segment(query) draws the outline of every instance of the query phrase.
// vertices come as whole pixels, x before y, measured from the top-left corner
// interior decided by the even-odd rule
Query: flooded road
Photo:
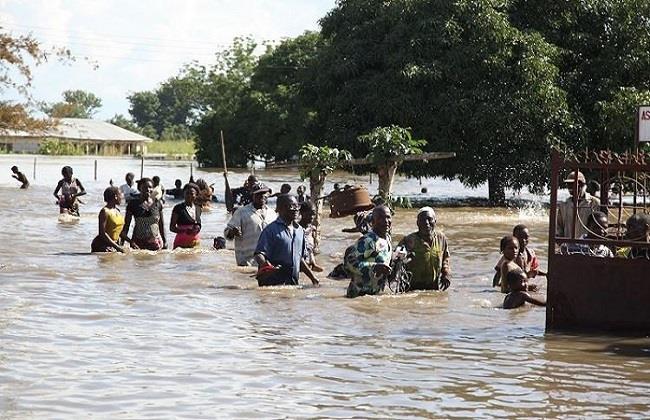
[[[127,171],[141,172],[138,159],[98,159],[98,181],[93,180],[93,158],[38,158],[36,180],[32,180],[33,156],[1,156],[0,209],[4,226],[0,231],[0,279],[0,419],[49,418],[294,418],[519,417],[650,417],[650,340],[599,336],[581,337],[544,333],[545,309],[529,307],[508,311],[499,309],[503,296],[490,286],[500,238],[520,222],[529,226],[532,244],[546,269],[547,214],[539,205],[522,210],[463,208],[438,209],[438,226],[448,237],[452,255],[453,284],[447,292],[429,292],[344,299],[346,282],[322,278],[321,288],[304,287],[258,288],[250,269],[235,267],[233,250],[212,251],[212,237],[221,235],[227,218],[222,204],[203,216],[202,250],[89,255],[90,243],[97,232],[97,214],[101,206],[101,194],[111,177],[120,186]],[[52,193],[64,164],[70,164],[88,191],[78,224],[60,224]],[[340,232],[352,220],[324,218],[324,240],[319,261],[329,271],[357,236]],[[466,190],[460,184],[426,179],[422,184],[436,197],[460,198],[487,195],[484,190]],[[145,176],[159,175],[169,189],[176,178],[188,179],[188,165],[146,162]],[[415,210],[399,210],[392,222],[395,241],[415,229]],[[296,173],[258,173],[275,191],[283,181],[298,186]],[[16,163],[32,182],[30,190],[19,191],[8,169]],[[195,170],[195,178],[204,177],[222,193],[222,175]],[[421,188],[416,180],[399,180],[397,192],[416,194]],[[247,174],[232,174],[231,185],[240,185]],[[336,173],[331,182],[353,180],[353,176]],[[165,215],[167,223],[174,202],[166,202]],[[536,281],[545,297],[546,285],[542,278]]]

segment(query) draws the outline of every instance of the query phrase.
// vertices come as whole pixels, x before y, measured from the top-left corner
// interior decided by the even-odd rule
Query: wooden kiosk
[[[602,258],[576,253],[568,255],[560,252],[560,245],[575,244],[591,245],[604,244],[615,253],[626,247],[632,247],[642,251],[650,248],[650,243],[640,240],[631,240],[625,237],[625,221],[635,213],[650,213],[650,153],[641,151],[618,154],[610,151],[585,151],[568,156],[553,151],[552,159],[551,200],[549,229],[548,270],[548,290],[546,316],[546,331],[561,330],[593,330],[650,334],[650,258]],[[562,237],[556,236],[558,205],[558,189],[568,173],[579,170],[589,179],[600,182],[601,211],[608,215],[607,236],[596,239],[584,239],[576,236],[576,225],[588,223],[579,218],[577,208],[580,204],[570,197],[566,202],[573,202],[573,231]],[[574,196],[578,196],[576,182]]]

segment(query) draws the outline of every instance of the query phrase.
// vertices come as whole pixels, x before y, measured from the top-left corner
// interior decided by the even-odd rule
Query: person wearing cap
[[[258,271],[256,276],[259,286],[294,285],[299,285],[299,275],[301,271],[307,275],[316,287],[320,283],[308,266],[305,260],[307,256],[307,243],[304,230],[298,222],[299,205],[295,197],[291,195],[279,195],[276,205],[277,219],[264,228],[259,238],[255,251],[255,259],[258,265]]]
[[[573,238],[571,237],[579,238],[588,233],[586,225],[592,213],[600,210],[600,200],[590,194],[586,190],[586,180],[584,174],[578,171],[570,172],[568,177],[564,181],[567,186],[570,196],[563,202],[558,203],[555,237]],[[573,232],[575,211],[573,210],[577,208],[577,216],[575,230],[575,237]],[[574,196],[576,192],[576,181],[577,183],[577,200]]]
[[[254,265],[254,254],[261,232],[273,219],[273,214],[267,207],[267,201],[270,190],[263,184],[258,183],[251,186],[251,192],[252,202],[236,210],[224,230],[224,237],[229,240],[234,240],[236,263],[240,266]]]
[[[236,188],[230,190],[234,205],[241,206],[246,206],[252,202],[252,195],[253,187],[259,184],[257,177],[254,175],[249,175],[249,176],[242,187]]]
[[[199,233],[201,229],[201,219],[202,207],[196,204],[196,200],[199,193],[199,187],[193,183],[188,183],[183,187],[184,195],[184,201],[175,205],[172,211],[170,223],[170,230],[176,234],[173,245],[174,249],[178,247],[185,248],[193,248],[200,245],[200,240]]]
[[[348,254],[347,250],[344,264],[346,272],[350,274],[351,280],[346,292],[346,297],[351,298],[366,295],[374,295],[380,293],[384,288],[387,277],[391,272],[390,264],[392,257],[393,247],[391,241],[390,230],[392,222],[390,208],[381,204],[373,209],[372,229],[359,239]]]
[[[446,237],[442,232],[435,230],[436,222],[436,215],[434,209],[430,207],[423,207],[417,213],[417,223],[418,231],[408,235],[400,242],[408,251],[413,253],[413,257],[407,265],[407,269],[412,273],[411,284],[411,290],[446,290],[450,284],[450,266],[449,259],[450,255]]]

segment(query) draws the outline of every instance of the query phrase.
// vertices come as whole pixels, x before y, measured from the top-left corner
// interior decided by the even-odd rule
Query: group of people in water
[[[316,261],[314,217],[317,211],[301,185],[296,196],[290,194],[291,186],[285,183],[276,195],[252,174],[240,188],[230,190],[233,208],[222,237],[214,238],[215,249],[224,249],[227,241],[234,241],[235,261],[238,266],[257,266],[256,278],[259,286],[297,285],[302,271],[314,285],[320,284],[316,274],[324,270]],[[357,232],[362,235],[346,249],[342,263],[333,270],[329,278],[350,278],[346,293],[347,297],[379,294],[398,274],[392,267],[394,261],[402,253],[409,255],[406,265],[409,275],[408,290],[446,290],[451,284],[450,254],[446,236],[436,228],[437,218],[433,207],[422,207],[417,213],[416,222],[417,230],[407,235],[394,247],[391,239],[392,211],[388,206],[381,204],[354,216],[355,227],[343,232]],[[156,251],[167,247],[163,206],[165,193],[174,199],[183,198],[172,210],[168,229],[175,234],[173,248],[192,248],[200,246],[201,217],[204,207],[213,196],[213,189],[203,180],[192,181],[181,187],[181,180],[176,180],[174,189],[164,190],[158,177],[139,179],[136,184],[134,174],[127,173],[124,184],[118,188],[112,185],[103,192],[105,204],[99,212],[99,232],[90,245],[93,252],[124,252],[124,244],[128,243],[130,248]],[[504,236],[500,243],[501,256],[495,267],[493,285],[505,294],[503,308],[514,308],[527,303],[544,306],[546,302],[531,295],[537,288],[530,280],[544,275],[534,250],[529,246],[529,231],[525,225],[519,224],[514,227],[511,235]],[[601,239],[607,237],[608,217],[600,209],[600,201],[587,191],[584,175],[576,170],[565,181],[571,197],[558,205],[556,238]],[[613,250],[601,243],[578,243],[568,240],[559,247],[559,253],[604,257],[650,258],[648,247],[626,247]],[[79,198],[86,193],[82,183],[74,177],[72,168],[66,165],[54,191],[60,211],[78,215]],[[628,218],[626,239],[650,242],[650,215],[638,213]],[[269,197],[276,197],[275,213],[268,208]],[[15,178],[28,184],[26,178],[14,167]],[[124,217],[118,207],[126,199],[126,209]]]

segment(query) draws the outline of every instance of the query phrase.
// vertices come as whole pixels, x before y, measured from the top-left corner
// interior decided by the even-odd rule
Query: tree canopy
[[[93,93],[80,90],[68,90],[63,92],[63,101],[43,106],[42,109],[49,117],[56,118],[91,118],[102,105],[102,100]]]

